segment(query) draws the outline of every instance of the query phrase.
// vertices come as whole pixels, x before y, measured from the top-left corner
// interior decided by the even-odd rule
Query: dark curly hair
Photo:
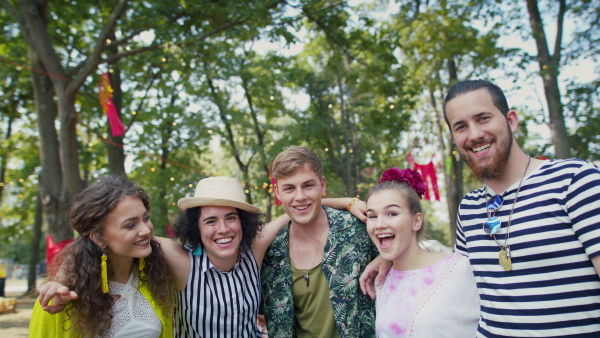
[[[96,233],[102,238],[106,221],[112,212],[127,195],[140,198],[148,212],[150,208],[149,197],[142,188],[119,176],[106,176],[99,179],[97,183],[83,190],[76,198],[70,212],[70,225],[80,235],[59,253],[51,265],[49,280],[56,280],[77,293],[78,299],[72,301],[67,310],[67,317],[73,322],[72,335],[85,337],[106,336],[111,326],[113,314],[113,299],[111,295],[101,291],[100,263],[103,252],[102,248],[91,240],[89,236],[92,232]],[[171,316],[175,291],[170,272],[159,243],[153,239],[150,243],[152,250],[151,254],[145,258],[145,268],[139,278],[146,283],[154,301],[158,304],[164,315]],[[109,277],[112,269],[110,259],[108,265]],[[138,266],[138,259],[134,259],[134,266]],[[51,273],[57,271],[60,266],[60,274]]]
[[[173,231],[182,244],[186,245],[195,246],[202,243],[199,225],[199,220],[201,211],[201,207],[196,207],[192,208],[189,208],[184,211],[180,212],[174,227]],[[260,213],[255,214],[236,208],[237,211],[240,217],[240,222],[242,226],[242,240],[240,246],[240,251],[245,251],[250,250],[253,241],[264,224],[264,215]]]

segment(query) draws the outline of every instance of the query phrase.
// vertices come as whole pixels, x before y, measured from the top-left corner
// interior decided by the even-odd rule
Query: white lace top
[[[130,276],[126,284],[122,284],[117,282],[109,281],[109,294],[121,296],[113,305],[113,313],[114,315],[109,333],[109,337],[146,338],[156,338],[160,336],[162,330],[162,326],[159,318],[156,314],[148,301],[137,289],[139,278],[135,270]]]

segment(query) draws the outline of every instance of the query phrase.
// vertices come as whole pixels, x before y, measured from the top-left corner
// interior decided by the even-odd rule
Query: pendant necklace
[[[528,161],[526,166],[523,172],[523,175],[520,181],[511,209],[509,216],[507,225],[504,246],[500,245],[497,240],[495,234],[491,234],[491,235],[496,243],[500,248],[499,255],[499,264],[503,267],[505,271],[512,271],[512,263],[509,242],[510,231],[510,227],[513,213],[515,207],[522,183],[525,177],[526,173],[531,161],[531,157],[528,157]],[[487,185],[485,182],[485,191],[487,195]]]
[[[293,235],[296,242],[296,250],[303,266],[305,266],[301,255],[300,254],[298,247],[299,247],[299,241],[298,241],[294,231]],[[327,228],[327,224],[325,224],[322,230],[318,240],[317,243],[315,250],[318,255],[318,250],[321,239],[325,229]],[[309,284],[309,274],[308,276],[309,269],[303,269],[304,271],[304,275],[303,277],[306,281],[306,285],[308,288]]]

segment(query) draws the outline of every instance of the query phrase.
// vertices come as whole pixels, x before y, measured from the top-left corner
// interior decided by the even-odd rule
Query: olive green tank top
[[[332,306],[329,296],[329,287],[324,273],[320,264],[309,270],[308,271],[308,281],[304,278],[306,270],[302,270],[296,269],[292,261],[292,290],[295,318],[295,330],[298,338],[320,337],[324,338],[339,337]]]

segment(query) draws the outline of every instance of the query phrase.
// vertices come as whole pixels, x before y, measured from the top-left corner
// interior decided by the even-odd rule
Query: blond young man
[[[273,164],[273,176],[276,181],[275,192],[290,220],[278,234],[266,253],[261,271],[262,283],[262,312],[265,316],[270,337],[375,337],[374,322],[374,302],[360,291],[358,279],[365,266],[377,256],[377,249],[370,240],[364,224],[348,212],[331,209],[322,205],[322,197],[326,188],[326,182],[323,176],[321,162],[315,152],[305,147],[291,146],[276,157]]]

